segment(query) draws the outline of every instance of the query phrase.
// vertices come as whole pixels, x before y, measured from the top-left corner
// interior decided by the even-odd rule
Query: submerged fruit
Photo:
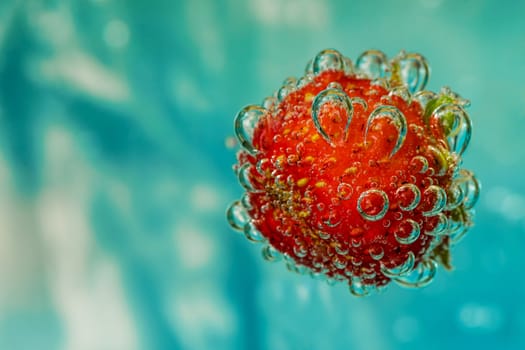
[[[460,168],[462,155],[469,143],[471,132],[471,121],[465,110],[469,103],[445,87],[438,94],[424,90],[429,74],[428,66],[423,56],[402,52],[389,61],[382,52],[373,50],[363,53],[354,64],[335,50],[324,50],[317,55],[307,67],[305,76],[300,79],[288,78],[274,96],[265,99],[261,105],[250,105],[241,110],[235,120],[235,131],[242,148],[238,154],[238,163],[234,168],[241,184],[247,190],[242,199],[233,203],[227,213],[231,226],[243,232],[250,241],[264,242],[263,255],[270,262],[284,257],[290,269],[335,281],[347,281],[353,294],[364,295],[393,281],[405,286],[424,286],[433,279],[438,263],[450,268],[450,246],[458,241],[472,224],[473,207],[479,193],[479,185],[472,172]]]

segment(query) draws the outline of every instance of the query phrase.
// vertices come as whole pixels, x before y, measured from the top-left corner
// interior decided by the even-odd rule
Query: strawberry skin
[[[450,247],[461,239],[472,224],[473,208],[479,194],[479,184],[471,172],[461,168],[461,157],[470,140],[471,121],[464,109],[469,103],[445,87],[439,94],[423,90],[429,75],[428,65],[422,56],[402,52],[389,61],[381,51],[371,50],[362,54],[354,64],[335,50],[328,49],[320,52],[307,67],[305,76],[298,80],[289,77],[273,97],[267,98],[262,105],[250,105],[241,110],[235,120],[236,135],[242,147],[238,154],[238,163],[234,168],[246,192],[242,199],[233,203],[228,210],[227,216],[232,227],[242,231],[251,241],[264,243],[263,256],[268,260],[285,259],[289,269],[323,279],[347,282],[353,294],[361,296],[386,286],[392,280],[404,286],[419,287],[426,285],[434,278],[438,262],[450,269]]]

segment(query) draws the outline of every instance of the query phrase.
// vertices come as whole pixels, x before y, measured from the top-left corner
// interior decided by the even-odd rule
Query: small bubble
[[[237,230],[242,231],[249,220],[249,216],[241,202],[241,201],[237,200],[231,204],[227,210],[227,219],[231,227]]]
[[[431,157],[432,164],[432,168],[437,176],[441,176],[445,175],[448,169],[448,160],[446,155],[445,152],[436,147],[432,146],[428,146],[428,150],[429,154]]]
[[[333,49],[327,49],[322,51],[317,54],[313,61],[313,73],[316,75],[326,71],[343,71],[343,58],[341,54],[337,51]]]
[[[235,129],[235,133],[242,147],[247,151],[252,154],[257,153],[253,145],[253,136],[255,128],[260,119],[265,115],[268,111],[262,107],[257,105],[249,105],[241,110],[237,115],[234,122]]]
[[[346,183],[343,182],[338,185],[337,190],[338,195],[341,200],[349,200],[353,192],[352,187],[347,183]]]
[[[245,225],[244,226],[244,232],[245,236],[249,241],[257,243],[259,242],[263,242],[266,240],[262,233],[258,230],[252,220]]]
[[[403,213],[400,211],[395,211],[393,214],[394,219],[399,221],[400,220],[403,218]]]
[[[455,179],[451,184],[447,190],[447,203],[445,207],[446,210],[452,210],[458,207],[462,202],[464,198],[464,195],[462,189],[460,185],[457,180],[456,182]]]
[[[402,244],[412,244],[417,240],[420,235],[420,228],[419,224],[415,221],[411,219],[406,219],[399,223],[396,230],[394,234],[396,241]]]
[[[243,207],[247,210],[249,210],[253,209],[252,205],[251,205],[249,193],[245,192],[241,197],[241,203]]]
[[[332,260],[333,265],[338,269],[344,269],[347,265],[347,259],[340,255],[335,255]]]
[[[410,211],[416,208],[420,201],[421,197],[421,193],[419,189],[416,185],[408,183],[401,186],[396,190],[395,194],[398,201],[399,207],[402,210],[406,211]]]
[[[479,197],[480,189],[480,185],[477,179],[471,171],[464,169],[460,169],[458,179],[456,180],[461,188],[461,190],[464,196],[462,204],[466,210],[473,208],[477,201]]]
[[[432,114],[430,118],[430,125],[436,137],[445,136],[450,150],[458,155],[462,155],[468,146],[471,137],[472,127],[470,118],[463,108],[456,104],[443,104],[436,109]]]
[[[427,171],[429,166],[428,161],[425,157],[421,156],[416,156],[411,159],[410,164],[413,170],[423,174]]]
[[[378,50],[369,50],[364,52],[360,55],[356,61],[356,67],[358,71],[367,75],[370,79],[383,78],[386,76],[386,73],[389,68],[388,65],[388,61],[386,55],[382,52]]]
[[[274,177],[274,183],[277,188],[284,189],[286,188],[286,179],[284,174],[279,174],[275,176]]]
[[[272,262],[276,262],[282,260],[282,255],[280,252],[270,245],[266,245],[266,246],[262,248],[261,252],[263,257],[266,261]]]
[[[350,249],[342,244],[336,244],[334,248],[337,254],[341,255],[345,255],[348,254],[349,250]]]
[[[430,74],[430,70],[428,64],[426,60],[422,55],[414,53],[407,53],[409,54],[402,55],[400,60],[398,61],[399,63],[401,73],[401,77],[404,83],[410,91],[410,93],[415,93],[419,91],[423,90],[427,83]]]
[[[238,173],[238,179],[241,185],[246,191],[251,192],[255,192],[256,190],[252,183],[251,184],[250,175],[251,170],[252,172],[252,167],[250,163],[245,163],[239,168]]]
[[[365,132],[365,144],[366,142],[367,136],[370,128],[374,121],[378,119],[383,118],[387,119],[394,125],[398,132],[397,139],[395,145],[390,153],[389,157],[393,157],[397,151],[401,148],[405,140],[407,132],[407,123],[406,118],[402,112],[397,108],[393,106],[384,105],[380,105],[372,112],[368,118],[366,127]]]
[[[287,162],[289,165],[293,165],[297,164],[297,163],[299,159],[298,155],[294,154],[289,154],[287,158]]]
[[[263,158],[259,160],[258,160],[256,164],[256,169],[258,173],[264,176],[270,171],[271,167],[271,163],[269,159],[267,158]]]
[[[444,189],[436,185],[431,185],[425,190],[423,194],[422,209],[423,210],[422,214],[427,217],[436,215],[442,211],[446,205],[447,199],[446,193]]]
[[[389,201],[386,193],[381,190],[375,189],[372,189],[362,192],[358,199],[357,204],[357,209],[363,218],[370,221],[376,221],[382,219],[388,211]]]
[[[397,86],[389,90],[388,98],[389,97],[392,101],[392,97],[398,97],[405,101],[405,102],[409,103],[411,99],[411,96],[409,90],[404,86]]]
[[[276,97],[271,96],[265,98],[262,103],[262,107],[269,111],[273,111],[275,110],[277,105],[278,105],[278,101]]]
[[[382,247],[379,245],[374,245],[368,249],[369,254],[374,260],[378,260],[382,259],[384,255],[384,251]]]
[[[371,286],[365,285],[359,278],[355,277],[356,278],[352,278],[351,283],[349,287],[351,293],[355,296],[362,297],[367,296],[370,294],[371,290]]]
[[[358,266],[356,267],[361,266],[363,261],[359,258],[354,256],[352,256],[350,260],[351,260],[352,265],[356,266]]]
[[[434,180],[430,177],[426,177],[422,179],[421,184],[422,186],[426,188],[427,187],[432,186],[434,184]]]
[[[353,108],[352,103],[348,96],[344,91],[338,89],[328,88],[319,93],[315,98],[312,105],[312,118],[315,126],[318,132],[330,145],[334,146],[335,142],[327,132],[322,124],[321,114],[325,105],[339,107],[344,113],[346,118],[346,122],[342,128],[342,135],[344,141],[346,139],[348,130],[353,116]]]
[[[345,75],[353,75],[355,70],[353,64],[353,63],[349,57],[343,56],[343,63]]]
[[[294,91],[295,88],[291,86],[287,85],[286,85],[284,86],[283,86],[278,90],[277,95],[278,101],[283,101],[290,93]]]
[[[334,211],[330,211],[328,217],[324,218],[322,221],[323,224],[331,228],[337,227],[341,222],[342,220],[342,218],[337,219],[337,215]]]
[[[435,216],[432,219],[430,223],[431,227],[431,229],[425,231],[425,234],[433,236],[439,236],[444,235],[448,233],[448,220],[446,216],[442,213],[440,213]]]
[[[330,234],[323,231],[318,231],[318,235],[321,239],[326,240],[330,238],[331,237]]]
[[[351,238],[351,245],[356,248],[361,246],[362,244],[362,240],[358,238]]]
[[[409,273],[403,276],[398,277],[394,279],[397,283],[404,287],[417,288],[426,286],[432,281],[435,276],[437,269],[437,264],[434,260],[430,259],[428,260],[424,260],[419,263],[416,268]]]
[[[392,278],[399,277],[407,274],[414,269],[415,261],[415,256],[413,252],[409,251],[407,255],[407,259],[402,263],[396,266],[391,268],[387,268],[382,262],[381,265],[381,271],[386,277]]]
[[[434,101],[438,98],[437,94],[431,91],[422,90],[414,94],[413,99],[417,101],[421,106],[423,110],[424,111],[429,103],[432,101]]]
[[[300,89],[308,85],[314,81],[314,77],[311,73],[307,74],[299,79],[297,83],[297,88]]]
[[[303,258],[307,256],[308,251],[304,244],[305,243],[298,244],[297,241],[295,246],[294,244],[293,250],[294,254],[299,258]]]
[[[449,240],[451,245],[455,245],[461,241],[466,235],[468,233],[468,229],[465,225],[461,225],[451,233],[449,235]]]

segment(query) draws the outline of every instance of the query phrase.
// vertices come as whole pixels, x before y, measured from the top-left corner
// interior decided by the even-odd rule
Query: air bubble
[[[416,156],[412,158],[410,162],[410,166],[416,171],[422,174],[426,172],[427,171],[429,166],[428,161],[424,156]]]
[[[280,89],[279,89],[277,93],[277,97],[279,101],[283,101],[290,93],[296,90],[297,83],[297,79],[294,77],[288,77],[288,78],[284,80],[282,85]]]
[[[395,211],[393,214],[394,219],[399,221],[400,220],[403,218],[403,213],[400,211]]]
[[[263,257],[266,261],[272,262],[276,262],[282,260],[282,254],[276,249],[272,246],[270,245],[266,245],[266,246],[262,248],[261,253]]]
[[[312,118],[315,126],[320,135],[333,147],[335,143],[327,133],[321,124],[320,116],[321,110],[325,104],[332,104],[341,108],[342,108],[346,115],[347,120],[343,129],[343,139],[346,139],[348,130],[353,114],[353,109],[352,104],[348,96],[342,90],[329,88],[320,92],[315,98],[312,105]]]
[[[367,271],[366,272],[364,268],[363,270],[364,270],[360,277],[361,277],[362,280],[370,280],[374,279],[377,275],[375,271],[372,269],[367,269]]]
[[[364,52],[360,55],[356,61],[356,67],[358,71],[365,74],[371,79],[384,78],[388,69],[389,69],[386,55],[382,52],[378,50],[369,50]]]
[[[347,183],[346,183],[343,182],[338,185],[337,190],[338,197],[342,200],[346,200],[350,199],[351,195],[352,195],[353,191],[352,187]]]
[[[360,258],[353,256],[350,258],[352,265],[353,265],[357,267],[361,266],[363,262]]]
[[[466,210],[473,208],[477,201],[479,197],[480,189],[480,185],[477,179],[472,172],[466,169],[461,169],[456,180],[461,189],[464,196],[462,204]]]
[[[382,259],[384,255],[384,251],[382,247],[379,245],[374,245],[368,249],[369,254],[373,260],[380,260]]]
[[[245,190],[249,192],[253,192],[257,190],[255,188],[253,185],[250,180],[250,172],[252,169],[252,167],[250,163],[245,163],[239,168],[238,173],[238,179],[241,185]]]
[[[397,86],[390,89],[388,96],[391,97],[396,96],[400,98],[406,102],[409,102],[411,98],[411,96],[409,90],[404,86]]]
[[[349,57],[343,56],[343,63],[344,71],[345,75],[353,75],[355,71],[353,63]]]
[[[368,119],[367,124],[365,131],[365,144],[369,129],[373,122],[377,119],[381,118],[385,118],[392,122],[398,131],[398,135],[396,143],[390,154],[390,158],[400,149],[404,142],[406,137],[407,129],[407,123],[406,119],[404,115],[400,110],[393,106],[382,105],[376,108],[370,115]]]
[[[324,239],[325,239],[325,240],[330,238],[330,234],[326,232],[322,231],[317,231],[317,236],[318,234],[319,238]]]
[[[362,240],[358,238],[351,238],[350,242],[352,246],[352,247],[356,247],[356,248],[361,246],[362,244]]]
[[[349,251],[348,247],[347,247],[342,244],[336,244],[334,248],[337,254],[342,255],[347,255]]]
[[[461,182],[455,179],[451,184],[447,190],[447,203],[445,207],[446,210],[452,210],[456,208],[463,202],[464,198],[464,194],[461,186]]]
[[[410,211],[416,208],[420,201],[421,197],[421,193],[419,189],[416,185],[408,183],[401,186],[397,189],[395,193],[396,197],[400,209],[406,211]]]
[[[229,223],[231,227],[237,230],[242,231],[249,220],[249,216],[241,202],[241,201],[237,200],[228,207],[226,216]]]
[[[347,265],[348,261],[343,256],[339,255],[335,255],[333,259],[332,260],[332,264],[338,269],[344,269]]]
[[[396,230],[394,234],[396,241],[400,243],[405,245],[414,243],[418,239],[420,235],[420,225],[415,221],[411,219],[406,219],[399,223]]]
[[[368,296],[370,293],[370,287],[364,284],[359,278],[355,277],[356,278],[352,278],[349,288],[351,293],[355,296],[361,297]]]
[[[425,234],[432,236],[441,236],[447,234],[448,232],[447,227],[448,229],[448,220],[446,216],[442,213],[438,213],[433,219],[436,221],[433,223],[433,227],[431,230],[425,231]]]
[[[357,209],[363,218],[370,221],[376,221],[382,219],[388,211],[389,201],[386,193],[381,190],[375,189],[372,189],[362,192],[358,199],[357,204]]]
[[[447,144],[451,152],[461,155],[463,154],[467,147],[471,138],[472,126],[470,118],[466,112],[458,104],[443,104],[436,109],[432,114],[430,118],[430,125],[435,135],[438,139],[443,136],[446,137]]]
[[[402,286],[412,288],[418,288],[426,286],[431,282],[435,276],[437,269],[437,264],[434,260],[430,259],[428,260],[424,260],[419,263],[415,269],[406,275],[395,278],[394,281],[395,281]]]
[[[305,67],[305,76],[312,75],[313,73],[313,63],[314,59],[310,59],[307,63]]]
[[[416,93],[413,95],[413,99],[417,101],[421,106],[424,112],[430,102],[434,101],[438,98],[437,94],[431,91],[429,91],[423,90],[425,91],[420,91]]]
[[[424,191],[423,196],[423,203],[432,205],[430,209],[423,211],[422,215],[427,216],[432,216],[436,215],[442,211],[446,205],[447,199],[446,193],[444,189],[436,185],[431,185]]]
[[[260,242],[264,242],[266,239],[262,234],[255,226],[255,225],[252,220],[245,225],[244,226],[244,232],[245,236],[249,241],[257,243]]]
[[[269,112],[264,108],[257,105],[249,105],[241,110],[237,115],[234,122],[235,133],[242,147],[247,151],[252,154],[257,153],[253,145],[253,135],[257,124],[262,117],[264,115]]]
[[[331,49],[327,49],[322,51],[317,54],[313,61],[313,73],[316,75],[326,71],[343,71],[343,58],[341,54],[337,50]]]
[[[314,81],[314,77],[312,73],[308,73],[304,76],[300,78],[297,82],[297,88],[300,89],[307,85],[308,85]]]
[[[344,91],[343,88],[339,82],[330,82],[327,87],[327,88],[332,89],[336,89],[342,91]]]
[[[455,245],[458,243],[465,237],[469,230],[468,229],[465,225],[461,225],[449,235],[449,241],[451,245]]]
[[[269,111],[273,111],[275,110],[277,105],[278,105],[278,101],[276,97],[272,96],[268,96],[270,97],[265,98],[262,103],[262,107]]]
[[[425,58],[421,55],[414,53],[409,53],[402,56],[402,57],[399,61],[401,77],[404,83],[412,94],[423,90],[427,83],[430,74],[430,70],[427,62]]]
[[[328,227],[332,228],[336,227],[341,223],[342,219],[343,218],[339,218],[339,220],[336,219],[336,213],[332,211],[330,211],[328,217],[322,220],[322,223]]]
[[[296,241],[296,245],[294,245],[293,250],[294,254],[299,258],[304,258],[308,254],[308,250],[307,249],[303,243],[299,244]]]
[[[409,251],[407,255],[407,259],[401,264],[397,266],[391,268],[387,268],[382,262],[381,265],[381,272],[386,276],[390,278],[394,278],[406,275],[407,274],[414,269],[415,263],[415,256],[413,252]]]
[[[262,158],[256,162],[256,169],[259,174],[265,176],[266,176],[269,171],[270,173],[271,167],[271,163],[269,159],[267,158]]]

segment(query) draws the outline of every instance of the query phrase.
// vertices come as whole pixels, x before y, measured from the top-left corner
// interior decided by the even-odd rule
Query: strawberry
[[[439,94],[423,90],[429,77],[429,65],[421,55],[402,52],[389,61],[381,51],[371,50],[363,53],[354,64],[336,50],[328,49],[320,52],[307,66],[305,76],[300,79],[288,78],[274,96],[265,99],[261,105],[250,105],[241,110],[235,120],[235,133],[242,147],[234,169],[246,191],[242,199],[233,203],[228,209],[227,216],[232,227],[243,232],[250,241],[264,242],[263,255],[267,260],[285,259],[289,269],[324,279],[347,282],[353,295],[365,295],[394,281],[404,286],[419,287],[426,285],[433,279],[438,263],[450,269],[450,249],[465,233],[472,224],[473,207],[479,193],[479,184],[472,172],[461,168],[461,157],[468,145],[471,133],[471,121],[465,110],[469,103],[446,87]]]

